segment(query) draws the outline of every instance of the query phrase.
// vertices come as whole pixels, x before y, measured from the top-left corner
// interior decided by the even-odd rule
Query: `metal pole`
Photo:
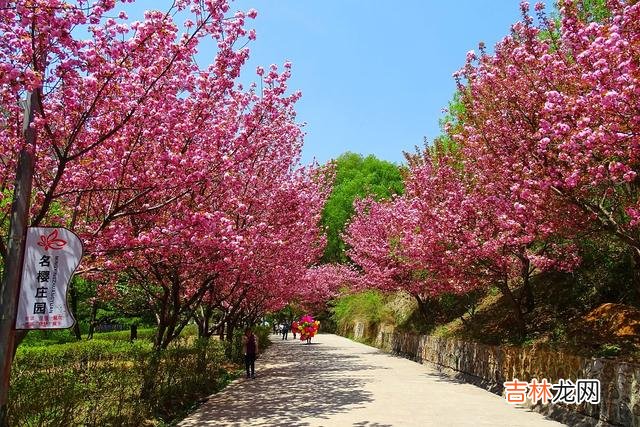
[[[33,121],[35,112],[39,102],[37,89],[26,99],[23,132],[26,142],[20,152],[16,172],[16,176],[13,200],[10,217],[10,229],[8,245],[8,256],[6,262],[4,275],[0,292],[0,427],[8,427],[7,404],[11,366],[14,356],[15,320],[24,256],[25,240],[28,222],[35,159],[36,131],[30,126]]]

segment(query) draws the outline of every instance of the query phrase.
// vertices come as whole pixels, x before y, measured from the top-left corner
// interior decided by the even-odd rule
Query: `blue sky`
[[[322,163],[347,151],[368,154],[399,163],[403,160],[402,152],[423,144],[423,138],[433,139],[439,132],[438,120],[456,88],[451,74],[463,65],[467,50],[476,49],[481,40],[491,47],[509,32],[510,25],[520,18],[519,0],[458,0],[454,1],[420,0],[385,1],[377,0],[238,0],[232,3],[232,10],[258,9],[258,18],[248,24],[257,31],[257,40],[250,44],[251,56],[246,72],[252,76],[257,65],[281,64],[286,60],[292,61],[294,71],[289,87],[303,91],[303,97],[297,107],[299,121],[307,123],[303,162],[307,163],[315,159]],[[138,10],[155,8],[166,9],[167,1],[138,0],[135,6]],[[137,13],[132,12],[130,18],[137,19]]]

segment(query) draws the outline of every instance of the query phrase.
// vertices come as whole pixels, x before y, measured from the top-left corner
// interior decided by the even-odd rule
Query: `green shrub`
[[[47,346],[55,344],[73,343],[78,341],[75,337],[70,329],[62,330],[38,330],[30,331],[20,344],[20,347]],[[130,337],[130,329],[125,330],[106,332],[95,332],[92,340],[123,341],[129,341]],[[138,339],[151,341],[154,339],[156,330],[155,328],[138,328],[137,333]],[[191,324],[182,331],[181,336],[192,336],[197,332]]]
[[[132,343],[122,340],[97,339],[45,347],[20,347],[17,352],[12,372],[9,400],[9,418],[11,426],[63,426],[74,425],[97,426],[136,426],[155,418],[166,420],[170,419],[186,409],[198,399],[220,389],[230,379],[223,368],[224,356],[223,347],[217,340],[201,341],[191,338],[179,340],[167,350],[155,352],[150,341],[140,340]]]
[[[348,331],[355,321],[359,320],[369,324],[376,324],[389,315],[388,308],[385,307],[385,297],[381,292],[373,290],[366,290],[368,291],[345,295],[335,300],[331,308],[332,318],[336,323],[339,330],[344,332]]]
[[[63,329],[61,330],[37,330],[29,331],[25,337],[20,343],[20,347],[49,345],[54,344],[61,344],[71,342],[76,342],[77,340],[70,329]]]
[[[218,340],[194,339],[182,340],[161,353],[152,353],[137,365],[144,384],[152,384],[151,389],[141,391],[142,396],[151,404],[151,410],[154,416],[164,419],[170,419],[177,411],[184,410],[201,397],[211,394],[224,386],[229,378],[223,366],[225,359],[224,348]]]
[[[128,330],[105,332],[96,332],[91,340],[125,341],[130,341],[130,330],[126,329]],[[141,328],[137,330],[137,340],[144,340],[152,342],[155,338],[156,328]]]
[[[260,352],[262,352],[270,346],[271,342],[269,338],[271,331],[271,327],[267,326],[256,326],[254,329],[254,334],[257,335]]]

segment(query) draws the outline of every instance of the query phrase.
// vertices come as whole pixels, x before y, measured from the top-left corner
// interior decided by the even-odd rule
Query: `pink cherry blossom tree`
[[[638,77],[637,62],[631,59],[635,54],[638,35],[637,26],[638,6],[621,2],[610,2],[612,17],[600,23],[587,23],[578,18],[578,6],[573,2],[563,2],[561,30],[558,34],[553,24],[544,17],[541,4],[536,6],[543,27],[536,27],[528,13],[528,4],[523,4],[523,20],[513,26],[512,34],[499,43],[491,55],[482,50],[480,57],[470,52],[466,66],[458,75],[464,110],[460,120],[464,125],[455,137],[465,153],[465,167],[478,181],[478,193],[501,205],[494,213],[516,240],[505,242],[521,248],[519,258],[525,287],[527,264],[571,270],[577,261],[570,256],[571,247],[562,247],[563,239],[574,237],[577,229],[589,231],[599,228],[617,237],[637,254],[636,224],[633,214],[636,205],[633,136],[637,119],[629,107],[637,96],[632,89]],[[552,37],[540,38],[541,30],[546,30]]]
[[[0,96],[3,108],[0,142],[5,171],[13,171],[22,142],[20,135],[21,111],[18,101],[28,90],[37,94],[35,195],[31,224],[60,224],[72,227],[83,237],[88,254],[82,272],[141,287],[158,318],[157,348],[167,347],[205,298],[232,306],[238,282],[242,302],[254,286],[285,289],[282,280],[276,285],[277,272],[284,271],[301,278],[323,245],[318,239],[317,216],[325,196],[323,180],[310,170],[298,170],[302,133],[295,119],[294,104],[301,94],[288,92],[290,65],[256,70],[262,86],[242,87],[237,80],[250,52],[244,45],[256,35],[245,27],[247,18],[255,18],[255,11],[230,13],[228,1],[176,1],[169,11],[147,11],[142,21],[129,23],[125,12],[116,15],[116,1],[73,2],[36,0],[32,2],[6,2],[0,12],[0,29],[7,37],[0,42]],[[211,64],[202,68],[193,59],[203,39],[214,45]],[[12,190],[12,172],[3,173],[0,182],[3,197]],[[181,26],[174,17],[187,16]],[[3,241],[0,254],[7,256]]]
[[[303,277],[296,288],[298,294],[295,299],[300,301],[303,309],[307,312],[320,312],[326,309],[326,303],[340,295],[341,291],[346,290],[354,289],[358,281],[358,274],[352,266],[347,264],[321,264],[307,269]]]

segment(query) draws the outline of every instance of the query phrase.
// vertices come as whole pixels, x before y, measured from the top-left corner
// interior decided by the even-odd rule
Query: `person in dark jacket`
[[[245,360],[246,378],[255,378],[255,363],[256,357],[258,353],[258,340],[250,327],[245,328],[245,333],[242,340],[243,347],[243,351]]]
[[[285,322],[282,326],[282,340],[288,340],[289,326],[289,324]]]

